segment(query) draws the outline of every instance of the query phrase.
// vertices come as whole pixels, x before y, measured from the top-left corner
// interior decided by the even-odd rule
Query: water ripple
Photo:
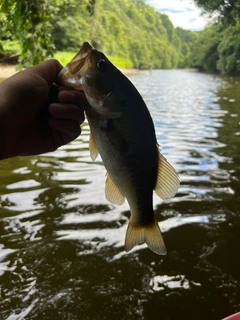
[[[179,319],[179,308],[190,311],[189,320],[202,313],[202,309],[209,307],[205,319],[220,319],[239,308],[239,263],[236,257],[239,252],[239,195],[240,168],[239,147],[239,87],[228,79],[221,77],[182,70],[157,70],[150,73],[146,71],[130,77],[144,98],[153,118],[158,142],[163,154],[176,169],[180,177],[181,184],[177,195],[171,200],[163,201],[154,195],[153,199],[155,212],[169,253],[167,257],[160,257],[147,250],[145,244],[135,247],[129,254],[124,251],[124,240],[130,214],[127,202],[120,206],[114,206],[105,199],[104,189],[106,173],[100,157],[93,162],[90,157],[88,146],[90,128],[84,122],[81,137],[54,152],[34,157],[21,157],[2,161],[0,168],[0,291],[0,314],[6,319],[79,319],[79,315],[85,319],[139,319],[139,307],[146,313],[146,319],[161,313],[164,318]],[[232,307],[227,313],[220,310],[221,306],[228,305]],[[170,313],[177,305],[176,318]],[[165,311],[160,308],[167,305],[171,307]]]

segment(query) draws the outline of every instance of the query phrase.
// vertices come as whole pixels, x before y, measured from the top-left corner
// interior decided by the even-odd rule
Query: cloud
[[[177,14],[178,13],[182,13],[186,11],[182,10],[176,10],[169,8],[163,8],[162,7],[161,12],[169,12]]]
[[[190,24],[191,23],[194,23],[198,20],[195,18],[191,18],[193,19],[189,19]]]
[[[186,9],[183,11],[194,12],[194,9],[189,7],[185,7],[184,9]]]
[[[207,20],[201,14],[201,10],[195,5],[194,1],[184,0],[146,0],[146,3],[154,7],[158,11],[162,13],[167,14],[175,27],[182,27],[183,29],[194,30],[202,30],[205,26],[207,24]]]

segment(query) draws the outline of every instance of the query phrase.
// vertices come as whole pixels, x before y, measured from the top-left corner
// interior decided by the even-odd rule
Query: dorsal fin
[[[105,193],[106,199],[110,202],[114,204],[119,205],[123,204],[125,200],[125,196],[121,193],[111,178],[107,172],[107,176],[105,188]]]
[[[158,196],[163,200],[172,198],[177,192],[180,184],[179,178],[175,170],[172,166],[166,159],[159,151],[158,170],[157,179],[155,187],[155,191]]]
[[[96,142],[92,134],[93,133],[90,133],[89,144],[90,155],[92,160],[94,161],[97,157],[98,155],[98,151],[97,147]]]

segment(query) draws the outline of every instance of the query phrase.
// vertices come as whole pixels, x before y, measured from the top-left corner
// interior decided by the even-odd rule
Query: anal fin
[[[158,167],[158,171],[155,189],[154,189],[157,195],[162,199],[169,199],[173,197],[177,192],[180,184],[179,178],[175,170],[172,166],[163,155],[162,155],[159,150]]]

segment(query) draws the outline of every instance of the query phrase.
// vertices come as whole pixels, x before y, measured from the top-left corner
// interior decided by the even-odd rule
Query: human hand
[[[60,146],[68,143],[76,138],[80,133],[80,125],[84,120],[83,108],[88,105],[85,95],[81,92],[73,90],[68,90],[60,91],[58,95],[58,103],[56,98],[59,89],[55,83],[57,80],[57,75],[61,71],[62,67],[57,60],[48,60],[18,73],[4,81],[0,85],[0,159],[8,158],[21,155],[34,155],[56,150]]]

